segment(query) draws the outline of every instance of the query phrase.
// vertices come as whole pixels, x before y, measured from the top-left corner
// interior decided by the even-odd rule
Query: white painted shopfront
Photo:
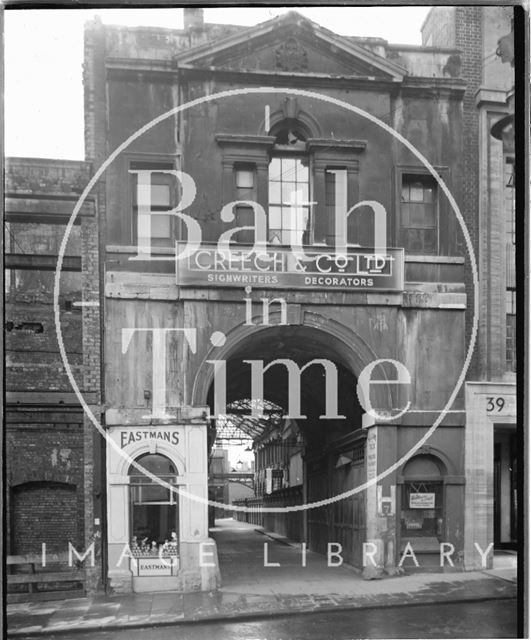
[[[107,447],[108,574],[111,588],[117,592],[137,592],[171,590],[187,591],[212,589],[219,585],[219,574],[215,544],[208,536],[207,501],[207,451],[206,424],[200,419],[181,424],[112,426],[108,428],[109,441]],[[165,485],[155,481],[132,464],[133,460],[142,468],[164,481]]]

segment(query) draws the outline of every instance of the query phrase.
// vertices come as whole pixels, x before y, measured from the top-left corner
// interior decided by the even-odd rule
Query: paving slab
[[[182,594],[168,592],[110,596],[104,594],[72,600],[29,604],[19,603],[7,606],[8,636],[44,635],[48,633],[71,635],[77,631],[98,630],[170,625],[210,620],[257,619],[305,612],[406,606],[417,604],[515,598],[516,594],[516,568],[460,573],[420,573],[367,581],[350,568],[344,566],[329,568],[324,557],[308,553],[306,567],[302,567],[298,546],[267,537],[253,527],[232,521],[223,522],[211,534],[217,538],[223,587],[215,592]],[[264,572],[263,559],[264,540],[269,540],[270,560],[281,563],[281,567],[267,567]]]

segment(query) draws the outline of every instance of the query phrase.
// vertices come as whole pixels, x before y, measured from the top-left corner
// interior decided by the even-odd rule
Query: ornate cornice
[[[215,135],[215,139],[218,144],[223,147],[230,146],[243,146],[250,147],[248,146],[261,147],[271,147],[275,142],[275,136],[269,136],[251,135],[243,134],[218,133]]]
[[[309,138],[307,141],[307,145],[308,151],[324,151],[329,150],[333,153],[339,151],[352,151],[359,153],[364,152],[367,146],[367,142],[363,140],[324,138]]]

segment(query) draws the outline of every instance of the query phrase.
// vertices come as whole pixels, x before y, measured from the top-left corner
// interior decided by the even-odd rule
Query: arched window
[[[306,141],[307,135],[303,127],[295,120],[285,120],[271,131],[271,135],[275,135],[276,139],[269,167],[269,220],[268,239],[270,243],[284,245],[298,245],[310,243],[311,222],[310,197],[310,183],[309,160],[306,147]]]
[[[174,476],[178,474],[172,462],[165,456],[158,454],[144,454],[138,458],[135,462],[145,470],[159,477],[162,476]],[[132,478],[132,480],[137,477],[143,478],[149,480],[149,478],[143,474],[133,465],[130,465],[129,474]]]
[[[442,462],[434,456],[428,455],[417,455],[410,459],[404,467],[403,476],[404,480],[402,496],[401,523],[401,534],[403,541],[412,538],[432,538],[440,542],[444,541],[444,505],[443,480],[446,470]]]
[[[150,553],[154,555],[158,553],[160,545],[178,543],[179,522],[178,493],[153,480],[132,465],[129,469],[130,483],[130,497],[131,529],[132,534],[131,549],[134,555],[140,555]],[[177,485],[177,471],[174,464],[165,456],[158,454],[144,454],[135,460],[139,465],[158,478],[171,485]]]

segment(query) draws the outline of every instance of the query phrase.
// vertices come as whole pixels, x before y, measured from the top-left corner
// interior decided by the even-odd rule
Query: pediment
[[[370,77],[392,80],[401,80],[406,71],[396,64],[349,40],[336,35],[293,11],[265,23],[250,28],[217,42],[202,45],[179,55],[175,59],[180,66],[202,68],[206,67],[238,71],[261,72],[280,72],[300,75],[311,74],[337,76]]]

